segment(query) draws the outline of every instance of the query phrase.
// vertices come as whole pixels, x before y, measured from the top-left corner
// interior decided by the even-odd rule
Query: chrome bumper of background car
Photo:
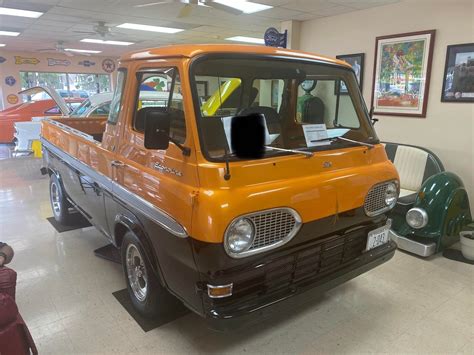
[[[427,257],[432,255],[436,253],[436,243],[432,242],[433,243],[422,243],[399,235],[391,229],[390,232],[390,238],[397,244],[398,248],[423,257]]]

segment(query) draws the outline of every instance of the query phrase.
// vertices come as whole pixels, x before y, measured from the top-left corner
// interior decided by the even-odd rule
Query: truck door
[[[117,163],[115,177],[116,194],[121,200],[126,202],[126,206],[139,220],[158,261],[169,288],[180,294],[194,295],[192,276],[187,282],[195,266],[186,265],[194,261],[190,243],[185,239],[191,232],[191,222],[194,191],[197,191],[197,180],[196,157],[189,117],[193,117],[192,105],[185,105],[186,100],[190,100],[189,84],[182,84],[179,68],[180,63],[166,60],[167,67],[158,67],[159,63],[154,62],[137,64],[136,75],[128,77],[135,82],[135,87],[126,92],[134,95],[126,100],[133,109],[128,116],[124,118],[124,129],[116,150]],[[189,154],[185,154],[174,142],[165,150],[146,149],[144,145],[145,122],[143,113],[154,109],[172,113],[169,134],[174,141],[190,150]],[[192,108],[186,112],[186,106]],[[172,273],[174,277],[166,277]]]

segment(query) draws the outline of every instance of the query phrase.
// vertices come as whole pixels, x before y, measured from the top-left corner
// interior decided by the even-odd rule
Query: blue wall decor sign
[[[4,63],[6,60],[7,59],[1,56],[0,57],[0,64]]]
[[[268,46],[275,47],[279,47],[286,48],[287,46],[287,31],[286,29],[284,33],[280,33],[276,28],[272,27],[266,30],[264,36],[265,45]]]
[[[14,86],[16,82],[16,79],[12,76],[7,76],[5,79],[5,83],[9,86]]]
[[[95,62],[93,62],[89,60],[82,60],[84,61],[80,61],[78,64],[83,66],[86,67],[90,67],[95,65]]]

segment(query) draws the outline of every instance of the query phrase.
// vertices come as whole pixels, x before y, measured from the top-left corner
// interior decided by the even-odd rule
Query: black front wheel
[[[127,232],[124,237],[121,249],[122,262],[128,291],[133,304],[137,311],[142,315],[149,318],[158,315],[159,302],[163,297],[165,290],[156,277],[145,255],[143,247],[138,238],[131,232]]]
[[[61,184],[59,180],[53,173],[50,178],[50,200],[54,218],[59,223],[63,225],[67,225],[71,223],[71,215],[69,212],[69,208],[72,206],[66,198]]]

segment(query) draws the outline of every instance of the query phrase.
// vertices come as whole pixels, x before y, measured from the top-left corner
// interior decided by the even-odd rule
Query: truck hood
[[[28,88],[17,93],[20,95],[34,95],[38,93],[45,92],[53,99],[59,108],[62,114],[62,115],[66,116],[70,114],[71,111],[65,100],[57,93],[55,89],[45,86],[34,86],[36,87]]]
[[[199,163],[199,177],[201,188],[193,213],[192,234],[194,238],[209,242],[221,242],[225,231],[230,221],[239,216],[254,212],[281,207],[291,208],[299,214],[303,224],[363,207],[368,192],[374,185],[391,180],[398,180],[398,174],[394,166],[387,158],[383,145],[377,144],[374,148],[356,147],[318,152],[311,158],[295,155],[264,159],[257,161],[239,162],[231,163],[230,168],[231,177],[229,181],[224,180],[224,163]]]

